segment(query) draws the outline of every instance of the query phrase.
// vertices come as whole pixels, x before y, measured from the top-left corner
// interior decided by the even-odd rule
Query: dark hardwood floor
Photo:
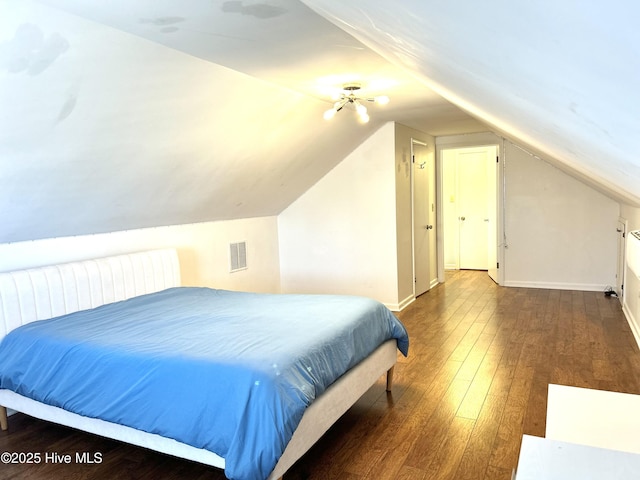
[[[554,383],[640,394],[640,354],[616,298],[605,297],[602,293],[497,287],[484,272],[465,271],[448,273],[447,282],[432,289],[398,315],[410,331],[411,347],[409,358],[401,357],[396,369],[393,393],[386,393],[383,378],[285,475],[285,480],[312,479],[330,480],[403,479],[509,480],[517,461],[522,434],[544,436],[548,383]],[[9,432],[0,432],[0,451],[67,454],[74,456],[71,465],[44,463],[28,465],[0,464],[0,479],[195,479],[222,480],[225,476],[218,470],[47,423],[18,414],[9,418]],[[76,452],[100,453],[101,463],[85,464],[75,463]]]

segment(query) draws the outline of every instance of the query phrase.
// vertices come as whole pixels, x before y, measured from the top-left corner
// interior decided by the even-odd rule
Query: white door
[[[617,228],[617,262],[616,285],[616,292],[621,303],[623,299],[623,290],[625,266],[625,245],[626,225],[626,221],[619,218]]]
[[[429,188],[430,180],[429,176],[430,166],[429,162],[430,158],[426,144],[412,140],[412,176],[413,232],[414,277],[415,283],[415,296],[419,296],[430,289],[431,276],[430,271],[430,255],[431,235],[434,231],[433,225],[430,221],[430,201]]]
[[[498,167],[498,156],[497,147],[493,146],[487,150],[487,218],[488,258],[487,256],[488,270],[488,274],[494,282],[499,283],[498,272],[498,206],[497,189],[499,184],[498,179],[499,170]]]
[[[430,259],[429,263],[430,269],[429,275],[430,281],[430,289],[438,284],[437,234],[436,197],[436,179],[435,152],[429,152],[427,167],[429,179],[429,189],[428,194],[429,198],[428,205],[428,224],[433,227],[428,231],[429,237],[429,245]]]
[[[488,227],[489,223],[488,212],[488,173],[487,148],[479,149],[461,149],[458,153],[457,159],[458,167],[458,195],[459,245],[459,269],[488,270]]]

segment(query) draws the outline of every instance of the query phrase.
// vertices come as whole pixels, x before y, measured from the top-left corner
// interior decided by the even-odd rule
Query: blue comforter
[[[225,458],[225,474],[232,479],[264,479],[269,475],[290,439],[308,405],[342,374],[363,359],[387,339],[396,338],[401,352],[407,355],[408,341],[406,330],[393,314],[378,302],[360,297],[313,295],[270,295],[186,287],[180,287],[26,325],[11,332],[0,344],[0,388],[12,390],[24,396],[86,416],[97,418],[172,438],[195,447],[207,449]]]

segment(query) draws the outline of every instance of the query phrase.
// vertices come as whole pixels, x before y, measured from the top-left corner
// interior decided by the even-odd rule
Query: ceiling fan
[[[367,109],[362,102],[374,102],[383,105],[389,103],[389,96],[362,97],[358,97],[356,93],[362,86],[358,83],[352,83],[343,85],[343,91],[338,98],[333,107],[325,112],[323,116],[327,120],[332,119],[336,113],[343,109],[347,104],[353,104],[361,122],[366,124],[370,118],[367,112]]]

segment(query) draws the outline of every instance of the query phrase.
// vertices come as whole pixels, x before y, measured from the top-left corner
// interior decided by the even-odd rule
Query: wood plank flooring
[[[398,315],[410,332],[411,350],[408,358],[401,357],[396,367],[394,391],[387,395],[383,378],[369,390],[309,452],[285,476],[285,480],[363,480],[367,479],[422,480],[509,480],[516,466],[522,434],[544,436],[545,428],[547,384],[554,383],[640,394],[640,354],[616,298],[605,297],[603,293],[498,287],[481,271],[448,272],[447,281],[431,290]],[[0,465],[0,479],[193,479],[222,480],[225,476],[218,470],[47,423],[18,414],[9,418],[9,432],[0,432],[0,451],[72,454],[78,452],[101,453],[101,464],[73,464]]]

